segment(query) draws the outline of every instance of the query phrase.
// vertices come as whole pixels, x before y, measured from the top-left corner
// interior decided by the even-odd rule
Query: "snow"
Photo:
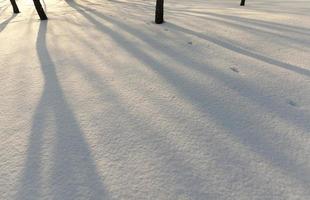
[[[225,0],[166,0],[165,25],[153,24],[155,0],[45,0],[43,4],[50,20],[40,22],[30,0],[19,0],[20,15],[12,15],[9,1],[0,0],[0,170],[0,200],[25,200],[48,199],[63,200],[92,199],[174,199],[178,200],[235,199],[310,199],[310,2],[306,0],[248,0],[245,7],[239,7],[239,1]]]

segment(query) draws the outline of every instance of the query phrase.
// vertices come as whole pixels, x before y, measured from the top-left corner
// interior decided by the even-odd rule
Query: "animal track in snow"
[[[239,69],[235,67],[230,67],[231,70],[236,73],[239,73]]]
[[[297,107],[298,105],[295,101],[291,100],[288,100],[287,103],[292,106]]]

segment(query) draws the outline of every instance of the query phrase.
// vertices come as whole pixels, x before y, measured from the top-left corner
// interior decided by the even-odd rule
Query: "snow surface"
[[[13,16],[8,0],[0,0],[0,170],[0,200],[38,200],[121,199],[128,200],[151,199],[169,200],[258,199],[310,199],[310,0],[248,0],[246,7],[240,7],[238,0],[166,0],[166,24],[158,25],[153,24],[155,0],[47,0],[43,3],[49,17],[49,22],[40,22],[30,0],[19,0],[18,4],[22,13]]]

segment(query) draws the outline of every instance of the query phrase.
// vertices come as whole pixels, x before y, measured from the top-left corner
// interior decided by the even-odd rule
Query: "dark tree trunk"
[[[245,4],[245,0],[241,0],[240,6],[244,6]]]
[[[36,10],[41,20],[46,20],[48,19],[43,8],[42,7],[41,2],[40,4],[40,0],[33,0]]]
[[[156,3],[156,8],[155,19],[155,23],[158,24],[162,24],[164,21],[164,0],[157,0]]]
[[[20,12],[15,0],[10,0],[11,4],[13,8],[13,12],[16,13],[20,13]]]

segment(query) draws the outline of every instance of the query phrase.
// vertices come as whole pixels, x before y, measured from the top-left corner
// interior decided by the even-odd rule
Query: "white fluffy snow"
[[[239,7],[239,0],[166,0],[166,24],[158,25],[153,24],[155,0],[47,0],[43,3],[49,18],[48,22],[40,22],[30,0],[19,0],[20,15],[12,15],[9,0],[0,0],[0,196],[1,200],[45,200],[112,199],[137,200],[141,199],[180,200],[190,200],[310,199],[310,0],[247,0],[246,7]]]

